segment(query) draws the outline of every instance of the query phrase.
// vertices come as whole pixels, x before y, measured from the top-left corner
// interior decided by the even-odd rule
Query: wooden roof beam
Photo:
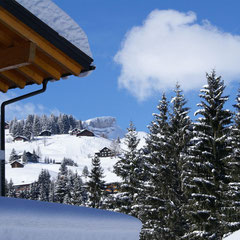
[[[28,65],[34,60],[36,49],[36,45],[32,43],[28,42],[26,42],[26,43],[12,47],[0,50],[0,72],[13,69],[24,66]]]
[[[57,48],[31,29],[27,26],[21,22],[12,15],[2,8],[0,8],[0,22],[7,26],[9,28],[13,31],[27,40],[29,40],[37,44],[38,47],[49,56],[54,59],[57,63],[65,67],[68,71],[74,75],[79,75],[83,67],[79,64],[73,60]]]
[[[5,83],[4,80],[3,81],[0,77],[0,90],[5,93],[7,92],[9,88],[8,84]]]
[[[39,56],[35,56],[35,58],[33,62],[33,64],[39,68],[40,68],[41,71],[43,71],[52,77],[53,79],[58,80],[61,78],[61,74],[58,70],[47,63],[40,57]]]
[[[26,84],[26,79],[19,74],[15,72],[11,71],[3,71],[5,72],[1,72],[0,75],[6,78],[11,82],[12,82],[18,86],[20,88],[24,88]]]
[[[43,76],[42,76],[35,71],[33,70],[28,66],[23,66],[25,67],[21,67],[17,69],[17,70],[28,78],[30,79],[37,84],[41,84],[43,81]]]

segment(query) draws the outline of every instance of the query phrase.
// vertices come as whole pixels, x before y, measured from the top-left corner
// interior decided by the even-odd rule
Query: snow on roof
[[[0,233],[1,239],[36,240],[48,239],[55,240],[73,240],[77,239],[92,240],[123,240],[138,240],[141,227],[141,223],[138,219],[124,214],[97,209],[53,203],[19,199],[0,197],[0,223],[1,221]]]
[[[86,35],[82,29],[73,19],[54,3],[50,0],[15,0],[20,4],[29,11],[53,29],[60,35],[66,39],[86,54],[90,57],[92,57],[92,55],[88,41],[88,39]]]

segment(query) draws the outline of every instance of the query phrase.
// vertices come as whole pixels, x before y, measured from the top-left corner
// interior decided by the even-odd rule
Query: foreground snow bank
[[[240,230],[239,230],[235,232],[229,236],[223,239],[226,240],[239,240],[240,238]]]
[[[34,201],[28,200],[8,198],[0,197],[0,239],[11,240],[63,240],[123,240],[135,240],[139,239],[139,234],[141,227],[140,221],[132,217],[123,214],[102,210],[59,204]]]

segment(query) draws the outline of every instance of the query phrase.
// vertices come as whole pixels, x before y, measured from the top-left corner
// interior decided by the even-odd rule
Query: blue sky
[[[96,69],[91,75],[85,78],[70,77],[69,79],[49,84],[47,92],[43,94],[24,101],[14,106],[9,107],[8,118],[12,118],[14,114],[20,119],[26,112],[35,113],[60,113],[73,114],[76,118],[84,120],[99,116],[113,116],[117,118],[118,123],[124,130],[128,125],[130,120],[134,122],[138,130],[147,131],[146,126],[152,121],[152,113],[156,111],[156,106],[164,90],[169,98],[174,95],[171,90],[177,80],[183,86],[185,95],[188,101],[188,105],[191,109],[191,117],[196,109],[196,105],[199,101],[198,95],[200,87],[205,83],[205,72],[215,68],[218,75],[222,75],[228,86],[225,93],[231,97],[228,108],[233,103],[239,86],[240,69],[237,65],[240,61],[240,20],[239,11],[240,3],[236,0],[229,1],[223,0],[219,1],[213,0],[169,0],[165,1],[153,0],[61,0],[52,0],[77,22],[83,29],[88,37]],[[22,90],[10,90],[7,96],[15,96],[36,89],[38,86],[32,86]]]

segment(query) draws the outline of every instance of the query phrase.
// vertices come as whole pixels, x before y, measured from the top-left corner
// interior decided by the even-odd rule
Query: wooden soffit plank
[[[56,61],[61,65],[65,67],[71,74],[75,75],[79,75],[82,69],[82,66],[69,57],[45,39],[30,28],[16,18],[4,9],[5,8],[0,7],[0,22],[1,22],[13,31],[27,40],[36,43],[39,48]]]
[[[2,80],[0,76],[0,78],[0,91],[4,92],[5,94],[7,92],[9,88],[8,83],[7,85],[3,79]]]
[[[28,65],[34,60],[35,56],[36,48],[36,44],[34,44],[30,42],[26,42],[26,43],[12,47],[0,50],[0,72],[2,72],[8,70],[14,69]]]
[[[15,70],[11,70],[9,71],[5,71],[0,73],[1,76],[5,78],[9,81],[14,83],[14,84],[20,88],[24,88],[26,84],[26,79],[19,74],[15,72],[13,71]]]
[[[31,79],[34,83],[39,84],[41,84],[43,81],[43,76],[39,74],[35,71],[33,70],[28,66],[24,66],[19,68],[18,67],[18,71],[24,75],[29,79]]]
[[[13,40],[6,34],[4,34],[6,33],[0,30],[0,44],[6,47],[14,46],[13,45]]]

